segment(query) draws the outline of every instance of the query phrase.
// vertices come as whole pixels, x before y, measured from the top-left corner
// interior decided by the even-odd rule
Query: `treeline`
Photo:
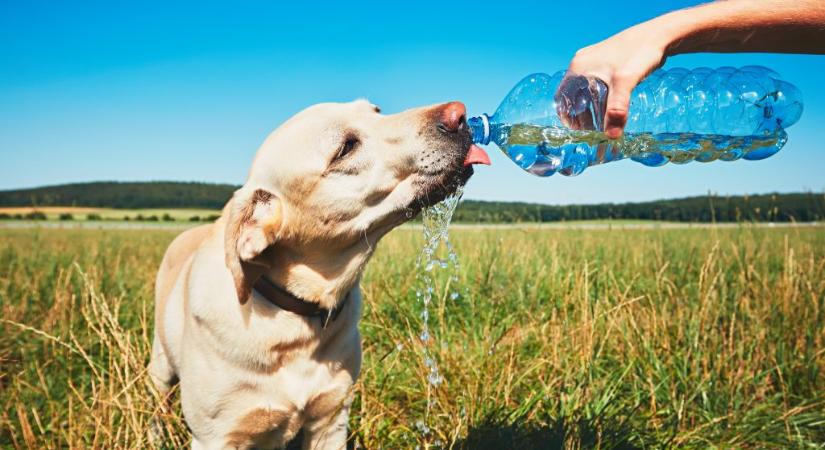
[[[77,220],[96,221],[115,221],[158,222],[173,222],[177,221],[200,222],[214,222],[221,216],[217,214],[197,215],[190,216],[187,218],[176,218],[169,213],[165,213],[161,215],[155,214],[147,214],[125,215],[121,217],[105,217],[96,213],[90,213],[83,215],[77,215],[65,212],[57,215],[55,218],[60,221],[73,221]],[[49,220],[49,216],[42,211],[34,210],[26,213],[16,213],[12,214],[4,212],[0,212],[0,220],[11,220],[44,221]]]
[[[812,193],[794,193],[741,196],[722,196],[710,195],[676,199],[634,203],[573,205],[551,205],[510,202],[463,201],[454,214],[454,221],[461,222],[502,223],[619,219],[672,221],[679,222],[787,222],[791,221],[808,222],[825,220],[825,195]]]
[[[825,220],[825,194],[809,193],[792,193],[743,196],[723,196],[709,195],[678,199],[631,203],[574,205],[551,205],[516,202],[495,202],[468,200],[461,203],[454,215],[455,222],[488,223],[542,222],[615,219],[655,220],[684,222],[793,221],[807,222]],[[169,182],[94,182],[5,191],[0,191],[0,207],[80,206],[129,209],[162,208],[188,208],[221,209],[238,186],[224,184]]]
[[[131,209],[162,208],[188,208],[221,209],[238,186],[195,182],[91,182],[59,185],[17,190],[0,191],[0,207],[39,206],[77,206]]]

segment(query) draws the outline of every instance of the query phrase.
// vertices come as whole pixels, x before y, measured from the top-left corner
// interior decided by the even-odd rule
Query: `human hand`
[[[825,3],[821,0],[728,0],[713,2],[665,14],[625,30],[599,43],[579,50],[571,62],[568,71],[571,76],[564,79],[559,88],[559,95],[566,89],[579,93],[577,98],[574,94],[573,102],[596,99],[594,77],[603,80],[609,88],[606,105],[592,104],[593,113],[600,114],[604,110],[603,129],[610,139],[620,138],[627,120],[631,93],[637,84],[646,76],[664,63],[667,56],[681,53],[704,52],[735,52],[739,51],[825,54]],[[593,118],[583,114],[576,117],[561,117],[568,127],[581,129],[594,129]],[[582,85],[584,78],[571,75],[584,75],[589,88]]]
[[[603,121],[604,131],[609,138],[614,139],[620,138],[627,121],[631,92],[641,80],[664,63],[666,49],[669,43],[666,33],[650,21],[623,31],[603,41],[579,50],[571,62],[568,71],[568,76],[579,75],[601,79],[608,86],[608,92]],[[569,127],[581,128],[582,123],[581,118],[561,117]],[[568,81],[567,77],[560,86],[559,92]]]

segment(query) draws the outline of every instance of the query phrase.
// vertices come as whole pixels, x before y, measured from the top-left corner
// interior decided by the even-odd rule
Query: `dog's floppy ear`
[[[225,248],[226,264],[233,276],[239,303],[245,304],[251,293],[252,287],[259,277],[265,273],[269,267],[259,256],[276,241],[281,227],[282,219],[281,203],[276,195],[263,189],[257,189],[249,193],[242,189],[236,192],[231,201],[225,233]]]

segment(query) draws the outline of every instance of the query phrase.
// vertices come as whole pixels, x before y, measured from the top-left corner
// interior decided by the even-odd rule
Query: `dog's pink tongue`
[[[463,164],[465,166],[476,164],[492,165],[487,152],[474,144],[470,147]]]

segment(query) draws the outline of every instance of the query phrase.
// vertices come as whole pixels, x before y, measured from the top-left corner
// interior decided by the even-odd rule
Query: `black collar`
[[[255,283],[253,287],[264,299],[284,310],[306,317],[319,317],[323,319],[323,328],[326,328],[329,322],[334,322],[349,299],[349,292],[344,298],[336,307],[330,310],[319,306],[318,303],[308,301],[295,296],[284,288],[276,284],[266,276],[262,276]]]

